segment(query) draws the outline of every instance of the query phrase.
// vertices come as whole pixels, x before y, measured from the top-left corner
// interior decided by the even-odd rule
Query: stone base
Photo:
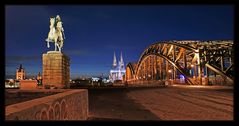
[[[57,88],[60,88],[69,87],[70,75],[70,61],[69,57],[68,57],[62,53],[58,51],[48,51],[47,54],[43,54],[43,77],[43,86],[53,86]]]

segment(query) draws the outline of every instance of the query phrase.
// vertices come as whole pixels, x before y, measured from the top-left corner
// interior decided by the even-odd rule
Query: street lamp
[[[190,66],[190,77],[192,74],[192,69],[194,66],[192,63]]]
[[[193,66],[195,65],[191,64],[191,68],[195,67]]]
[[[171,71],[173,70],[168,70],[169,73],[173,72]]]
[[[191,64],[191,73],[194,78],[194,74],[193,76],[192,71],[194,67],[194,66],[195,65]],[[195,68],[193,72],[194,72],[195,75]]]
[[[172,78],[173,80],[173,76],[171,68],[170,70],[167,71],[171,74],[171,79],[169,77],[170,81]]]
[[[149,73],[148,77],[147,81],[148,79],[147,86],[149,85],[151,75]]]

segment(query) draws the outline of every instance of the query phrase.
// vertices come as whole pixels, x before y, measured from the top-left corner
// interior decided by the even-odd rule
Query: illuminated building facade
[[[20,64],[20,66],[16,71],[16,79],[19,80],[24,80],[25,78],[25,71],[22,67],[22,64]]]
[[[120,60],[117,66],[117,62],[116,57],[114,52],[114,54],[113,65],[111,70],[110,71],[109,79],[111,82],[115,82],[117,80],[123,80],[123,76],[124,76],[126,71],[124,65],[122,54],[122,51],[121,54]]]

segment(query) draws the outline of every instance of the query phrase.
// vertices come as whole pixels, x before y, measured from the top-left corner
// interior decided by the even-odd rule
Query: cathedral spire
[[[114,69],[117,65],[116,56],[115,55],[115,51],[114,54],[113,65]]]
[[[18,70],[19,72],[23,70],[22,64],[21,63]]]
[[[124,66],[123,58],[122,54],[122,50],[121,52],[120,63],[120,67],[123,68]]]
[[[118,59],[118,64],[117,64],[115,52],[114,52],[113,67],[110,71],[109,80],[114,83],[115,80],[120,80],[122,81],[124,74],[125,76],[126,71],[124,65],[123,57],[122,54],[122,50],[121,53],[120,59]]]

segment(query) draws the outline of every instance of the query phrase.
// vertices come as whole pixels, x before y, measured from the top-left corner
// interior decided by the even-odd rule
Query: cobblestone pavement
[[[128,97],[127,94],[128,90],[124,88],[116,88],[112,89],[90,89],[89,92],[89,109],[90,115],[89,120],[159,120],[159,118],[144,107],[138,103]]]
[[[206,87],[168,86],[170,87],[148,88],[135,88],[107,89],[93,89],[89,90],[90,120],[233,120],[233,88],[215,87]]]

